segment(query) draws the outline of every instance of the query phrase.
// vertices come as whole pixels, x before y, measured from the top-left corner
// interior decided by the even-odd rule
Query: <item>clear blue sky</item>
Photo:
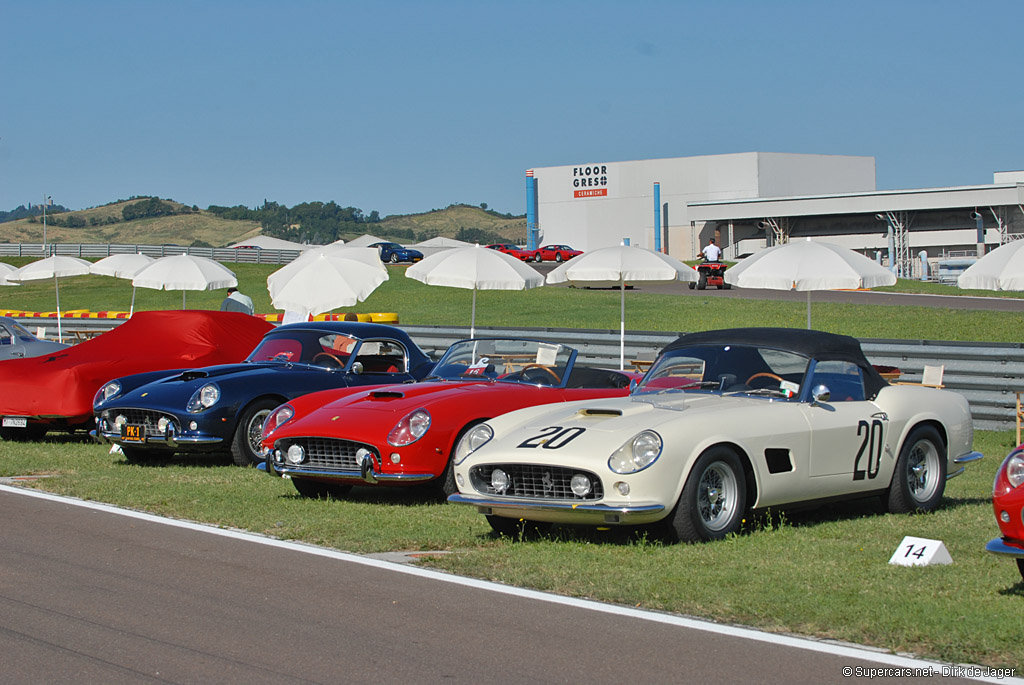
[[[44,194],[74,210],[136,195],[155,195],[189,204],[256,205],[267,199],[289,205],[318,199],[386,214],[414,213],[462,202],[514,213],[525,212],[524,170],[531,167],[753,151],[875,156],[878,189],[991,184],[993,171],[1024,169],[1023,3],[1016,0],[843,2],[729,1],[706,2],[412,1],[53,1],[0,0],[0,210],[41,201]]]

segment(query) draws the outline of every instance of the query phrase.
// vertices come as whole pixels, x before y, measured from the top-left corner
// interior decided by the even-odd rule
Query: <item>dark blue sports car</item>
[[[434,364],[403,330],[382,324],[351,322],[306,322],[282,326],[268,332],[244,362],[182,371],[162,371],[128,376],[107,382],[97,393],[94,402],[96,429],[93,433],[97,438],[119,446],[128,462],[137,462],[165,458],[176,452],[230,452],[236,464],[247,465],[264,460],[259,453],[263,421],[277,405],[311,392],[341,387],[400,383],[424,378]]]
[[[422,252],[414,249],[404,247],[399,244],[392,242],[378,242],[369,246],[379,250],[381,261],[390,263],[409,262],[413,263],[422,260],[424,256]]]

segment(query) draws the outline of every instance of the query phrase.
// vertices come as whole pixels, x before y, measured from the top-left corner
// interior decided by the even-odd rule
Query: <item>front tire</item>
[[[534,257],[535,262],[539,263],[543,261],[541,254],[537,253]]]
[[[298,493],[304,498],[324,500],[331,499],[339,500],[353,488],[350,485],[338,484],[293,477],[291,480]]]
[[[399,262],[399,258],[397,254],[398,253],[392,253],[390,256],[390,261],[392,264],[396,264]]]
[[[739,530],[746,505],[746,485],[744,472],[739,458],[731,449],[717,446],[706,451],[698,458],[689,475],[678,502],[666,522],[666,532],[673,541],[684,542],[698,542],[721,539]]]
[[[696,288],[696,282],[692,281],[691,280],[688,284],[689,289],[691,289],[691,290]]]
[[[231,454],[233,462],[239,466],[251,466],[259,463],[265,459],[260,453],[263,425],[265,420],[269,415],[280,403],[275,400],[263,399],[255,402],[246,408],[243,412],[236,428],[231,444]]]
[[[556,253],[555,257],[555,261],[559,263],[563,262],[563,257],[561,253]]]
[[[946,446],[937,430],[930,426],[917,426],[908,436],[901,449],[896,464],[888,495],[888,510],[893,513],[909,513],[934,511],[938,506],[944,493],[946,474]]]

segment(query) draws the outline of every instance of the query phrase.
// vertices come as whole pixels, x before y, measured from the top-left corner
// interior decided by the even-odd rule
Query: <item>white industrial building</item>
[[[902,276],[917,277],[924,273],[923,261],[930,262],[933,275],[939,262],[976,256],[979,249],[990,249],[1024,234],[1024,172],[995,172],[992,185],[876,191],[874,157],[750,152],[746,153],[620,162],[596,162],[527,170],[527,220],[532,244],[563,243],[584,251],[625,242],[662,251],[684,260],[696,258],[710,237],[715,237],[730,260],[799,236],[824,239],[852,248],[894,266]]]

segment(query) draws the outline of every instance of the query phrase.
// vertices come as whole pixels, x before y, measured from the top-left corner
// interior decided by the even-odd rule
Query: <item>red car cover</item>
[[[53,354],[30,358],[0,361],[0,415],[56,420],[58,425],[76,425],[91,421],[94,394],[105,382],[124,375],[168,369],[190,368],[242,361],[273,326],[262,319],[243,313],[195,310],[137,312],[123,324],[94,338]]]

